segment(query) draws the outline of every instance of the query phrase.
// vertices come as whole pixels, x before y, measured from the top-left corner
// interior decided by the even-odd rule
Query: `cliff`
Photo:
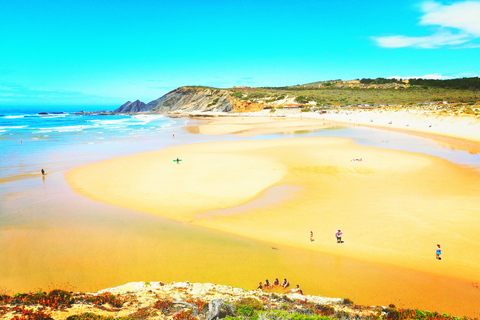
[[[137,100],[133,102],[129,101],[124,104],[115,110],[114,111],[114,112],[119,113],[133,113],[149,111],[149,109],[146,109],[146,105],[145,103],[138,100]]]
[[[146,106],[146,108],[154,113],[165,113],[175,111],[179,111],[190,112],[194,111],[199,112],[209,111],[218,112],[229,112],[232,110],[233,100],[229,91],[220,89],[199,87],[180,87],[155,100],[149,102]]]

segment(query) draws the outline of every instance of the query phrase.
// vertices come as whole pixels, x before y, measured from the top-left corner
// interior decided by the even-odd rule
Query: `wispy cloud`
[[[449,76],[445,76],[438,73],[433,73],[435,74],[428,74],[421,76],[391,76],[387,78],[392,79],[392,78],[397,79],[415,79],[419,78],[424,79],[437,79],[442,80],[447,79],[451,79],[453,78]]]
[[[395,48],[410,47],[428,49],[443,47],[458,48],[479,48],[480,44],[473,42],[480,37],[480,1],[466,1],[454,3],[447,5],[431,1],[422,3],[423,15],[420,20],[419,25],[426,26],[433,26],[438,29],[433,34],[419,37],[403,35],[379,36],[373,38],[379,46],[387,48]]]

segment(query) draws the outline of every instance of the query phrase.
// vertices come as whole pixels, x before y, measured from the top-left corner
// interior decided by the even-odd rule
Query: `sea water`
[[[186,123],[186,119],[174,119],[159,115],[117,115],[59,112],[44,114],[30,110],[26,112],[16,110],[11,112],[0,111],[0,181],[5,181],[31,177],[39,174],[43,168],[47,173],[64,170],[79,165],[125,154],[158,149],[172,142],[173,133]]]

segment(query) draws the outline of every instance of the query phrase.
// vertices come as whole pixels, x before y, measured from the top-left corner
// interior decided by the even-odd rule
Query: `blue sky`
[[[246,86],[279,86],[300,84],[323,80],[340,79],[347,80],[365,77],[414,77],[449,78],[480,75],[480,1],[325,1],[321,0],[285,1],[252,0],[232,1],[195,1],[187,0],[167,1],[129,0],[119,1],[99,0],[69,1],[7,0],[0,3],[0,106],[25,105],[119,105],[126,101],[138,99],[148,102],[182,85],[205,85],[219,87]]]

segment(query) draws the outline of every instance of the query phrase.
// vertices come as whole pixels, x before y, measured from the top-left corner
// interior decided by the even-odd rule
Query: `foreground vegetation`
[[[342,319],[378,319],[395,320],[412,319],[435,320],[469,320],[465,317],[461,318],[435,312],[405,309],[399,309],[392,305],[388,307],[368,307],[356,305],[351,300],[345,299],[336,305],[318,304],[306,300],[294,299],[284,294],[268,293],[266,297],[259,299],[251,297],[240,298],[235,301],[220,300],[186,299],[186,301],[174,301],[163,298],[155,298],[148,306],[133,308],[131,306],[140,305],[135,295],[131,294],[127,296],[115,295],[109,292],[96,295],[81,293],[74,293],[62,290],[53,290],[48,293],[44,292],[9,295],[0,295],[0,318],[16,320],[45,320],[56,319],[79,320],[96,320],[119,319],[123,320],[150,319],[197,320],[195,319],[258,320],[268,319],[277,320],[319,320]],[[129,312],[127,315],[118,316],[119,312],[127,308]],[[90,307],[87,312],[69,312],[70,309],[83,310]]]

